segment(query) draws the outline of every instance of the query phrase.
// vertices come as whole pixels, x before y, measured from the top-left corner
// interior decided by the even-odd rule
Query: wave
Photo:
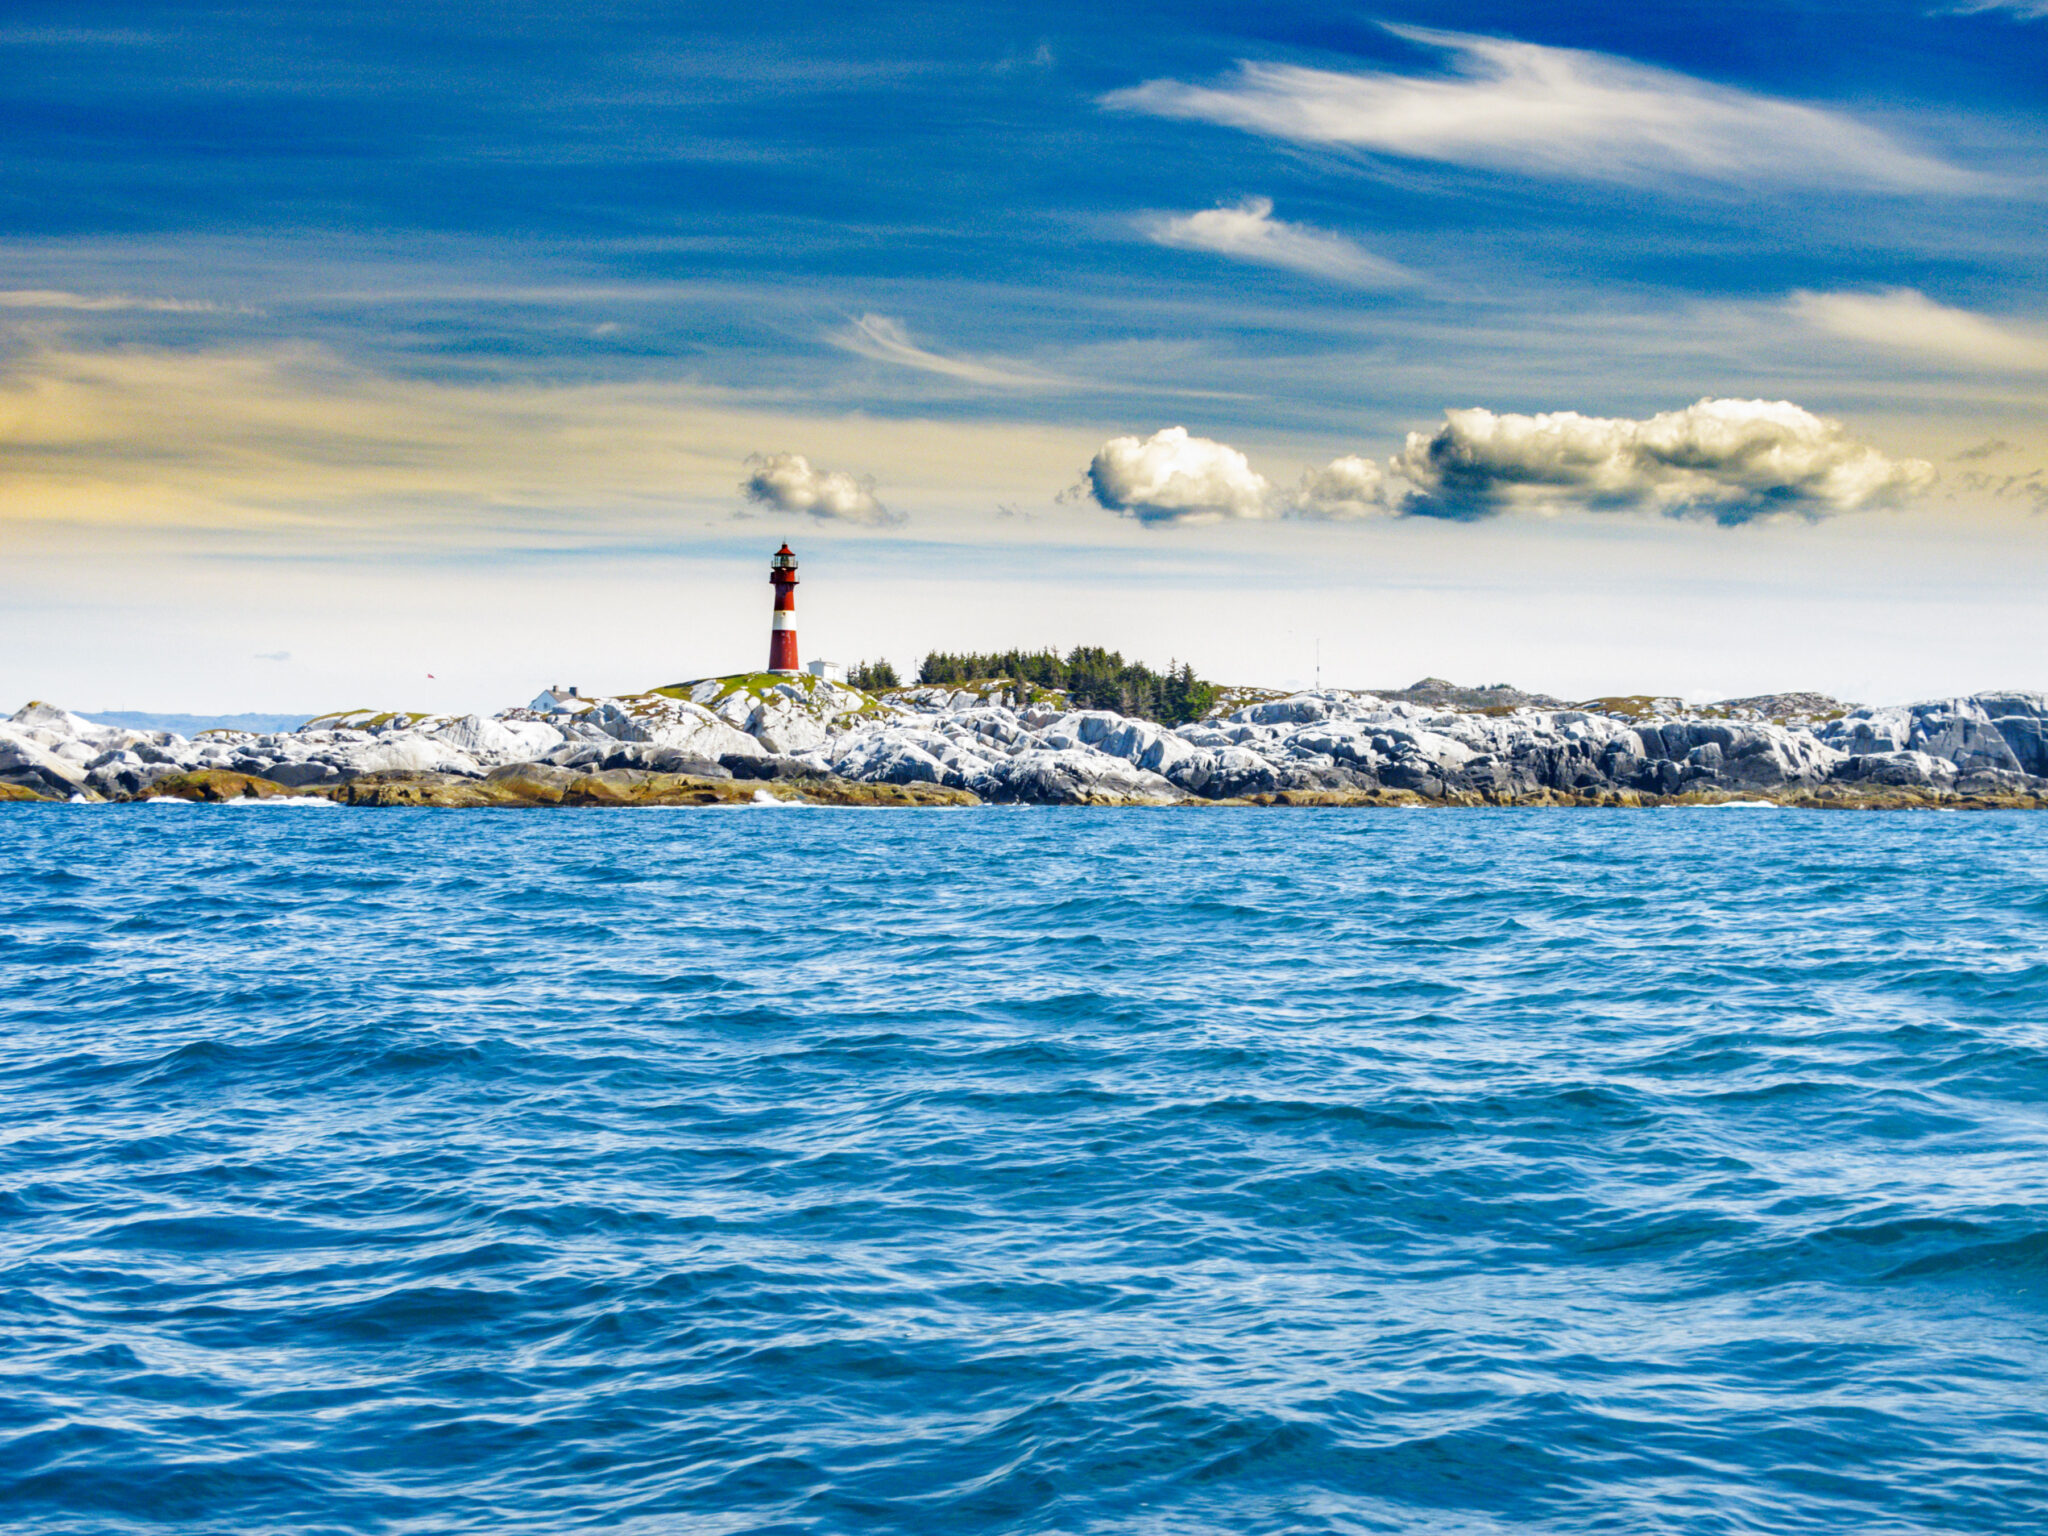
[[[13,817],[0,896],[0,1295],[10,1387],[0,1411],[0,1514],[27,1533],[401,1530],[1293,1532],[1883,1531],[1898,1536],[2027,1530],[2048,1503],[2047,1337],[2048,945],[2039,928],[2039,837],[2013,820],[1485,815],[1142,818],[1021,810],[968,817],[620,818],[181,818],[115,808],[90,818]]]

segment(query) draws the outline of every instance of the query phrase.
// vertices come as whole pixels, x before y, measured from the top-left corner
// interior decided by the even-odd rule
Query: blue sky
[[[497,705],[566,667],[617,688],[756,663],[761,556],[786,536],[807,556],[806,645],[849,657],[942,645],[1103,641],[1243,680],[1289,681],[1319,640],[1327,677],[1387,685],[1427,670],[1580,692],[1824,686],[1869,697],[2048,681],[2040,662],[2048,388],[2048,6],[1811,5],[889,6],[849,21],[840,8],[766,4],[707,21],[676,5],[118,5],[14,3],[0,27],[0,528],[9,546],[0,678],[80,707],[324,707],[349,700]]]

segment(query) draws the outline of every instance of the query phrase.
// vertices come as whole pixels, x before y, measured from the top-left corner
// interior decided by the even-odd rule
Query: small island
[[[1628,695],[1566,702],[1500,685],[1469,689],[1431,678],[1401,689],[1288,691],[1209,684],[1185,666],[1156,671],[1086,646],[1067,653],[932,654],[910,685],[881,663],[857,666],[844,682],[820,673],[754,672],[597,697],[557,688],[490,717],[362,708],[321,715],[287,731],[207,730],[191,736],[102,724],[44,702],[29,703],[0,726],[0,799],[31,802],[220,801],[300,796],[348,805],[492,808],[678,806],[792,802],[852,806],[1654,806],[1765,802],[1799,807],[2037,809],[2048,806],[2048,694],[2001,691],[1892,707],[1854,707],[1814,694],[1776,694],[1688,708],[1675,699]]]

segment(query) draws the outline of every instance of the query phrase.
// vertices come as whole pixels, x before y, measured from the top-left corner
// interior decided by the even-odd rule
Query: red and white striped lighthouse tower
[[[796,558],[785,542],[772,559],[770,578],[775,593],[768,667],[771,672],[794,674],[800,672],[794,616],[794,588],[798,584]]]

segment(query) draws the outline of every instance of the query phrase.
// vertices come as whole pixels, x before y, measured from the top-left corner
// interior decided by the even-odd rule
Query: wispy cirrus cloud
[[[61,290],[41,289],[0,290],[0,309],[91,312],[140,311],[168,313],[220,313],[226,307],[209,302],[119,294],[83,294]]]
[[[2007,13],[2024,20],[2048,19],[2048,0],[1957,0],[1953,3],[1939,7],[1931,14],[1978,14],[1992,12]]]
[[[1234,75],[1213,86],[1160,78],[1102,97],[1109,108],[1215,123],[1290,141],[1352,148],[1399,157],[1551,176],[1642,184],[1671,180],[1823,185],[1919,192],[1968,190],[1979,179],[1846,114],[1740,90],[1610,55],[1444,31],[1390,26],[1396,35],[1452,54],[1455,72],[1435,77],[1381,70],[1342,72],[1258,61],[1242,62]]]
[[[2004,325],[1971,311],[1943,305],[1912,288],[1896,288],[1874,292],[1798,292],[1787,303],[1792,314],[1809,326],[1831,335],[1890,350],[1906,352],[1990,370],[2026,372],[2048,371],[2048,334]]]
[[[872,312],[856,318],[847,328],[826,337],[834,345],[861,356],[987,388],[1007,390],[1032,390],[1066,387],[1071,381],[1012,363],[949,356],[916,345],[901,321]]]
[[[1992,438],[1959,451],[1950,457],[1957,462],[1972,462],[1986,460],[2011,451],[2014,445],[2004,439]]]
[[[73,538],[94,549],[108,530],[210,533],[222,546],[309,549],[390,540],[474,549],[514,531],[565,543],[719,517],[733,507],[735,482],[760,476],[767,505],[879,526],[901,519],[849,465],[882,465],[920,523],[943,526],[962,504],[987,505],[1087,451],[1099,437],[1085,431],[990,420],[891,419],[790,405],[772,392],[753,396],[672,379],[555,382],[396,373],[310,346],[199,351],[128,346],[101,350],[37,348],[0,355],[0,544],[11,553],[32,539]],[[779,473],[748,456],[764,446],[801,445],[809,456]]]
[[[1305,225],[1289,223],[1272,217],[1274,205],[1270,198],[1252,197],[1237,204],[1179,216],[1153,215],[1140,219],[1140,226],[1156,243],[1173,248],[1205,251],[1225,257],[1285,269],[1352,286],[1387,287],[1413,283],[1415,277],[1399,265],[1378,256],[1347,237]]]

